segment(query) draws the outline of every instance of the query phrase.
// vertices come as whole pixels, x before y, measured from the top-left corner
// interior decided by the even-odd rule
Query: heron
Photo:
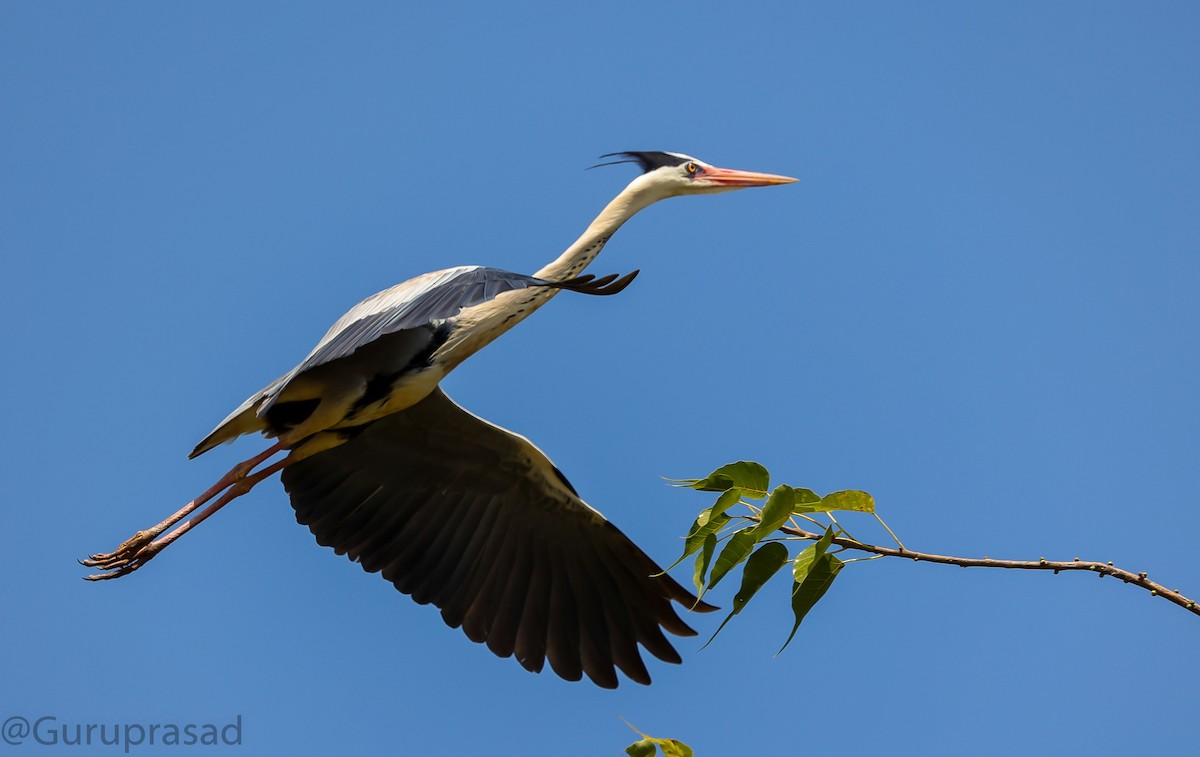
[[[637,645],[664,662],[682,661],[663,631],[680,636],[696,635],[671,604],[701,611],[715,610],[674,580],[598,511],[586,503],[561,471],[528,439],[473,415],[453,402],[438,386],[450,371],[563,291],[603,296],[621,292],[638,273],[597,277],[582,273],[624,223],[649,205],[667,198],[791,183],[791,177],[722,168],[677,152],[628,151],[604,155],[605,165],[631,163],[642,169],[562,254],[531,276],[481,266],[462,266],[421,275],[363,300],[341,317],[297,366],[249,397],[192,450],[191,459],[244,435],[259,433],[275,443],[234,467],[210,488],[159,524],[138,532],[112,552],[93,554],[81,564],[99,571],[88,580],[114,579],[137,571],[178,538],[265,479],[279,472],[298,522],[308,527],[318,542],[388,580],[418,603],[436,605],[446,623],[501,657],[513,656],[528,671],[540,672],[546,662],[563,680],[578,681],[584,675],[603,688],[618,687],[617,669],[635,683],[652,681]]]

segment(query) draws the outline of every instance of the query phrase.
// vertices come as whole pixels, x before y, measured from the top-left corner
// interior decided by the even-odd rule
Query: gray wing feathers
[[[363,300],[339,319],[304,360],[284,377],[256,410],[260,418],[268,411],[291,379],[318,366],[343,358],[389,334],[434,325],[439,321],[454,317],[464,309],[493,299],[501,293],[534,286],[544,286],[548,283],[533,277],[492,268],[465,266],[422,275]]]
[[[281,475],[300,523],[308,525],[318,542],[357,561],[369,572],[378,572],[416,601],[438,605],[446,622],[501,656],[514,655],[527,670],[540,671],[547,660],[561,677],[576,681],[584,674],[603,687],[617,686],[616,667],[641,684],[650,680],[637,648],[639,643],[661,660],[680,661],[662,630],[681,635],[695,634],[672,609],[671,600],[691,606],[696,598],[667,575],[628,538],[577,497],[541,452],[525,439],[470,415],[437,390],[417,405],[369,424],[347,443],[291,464]]]
[[[303,373],[346,357],[370,345],[382,347],[381,353],[394,363],[408,354],[417,355],[429,343],[439,323],[456,316],[465,308],[487,302],[506,292],[537,286],[548,286],[593,295],[610,295],[622,292],[637,275],[639,271],[620,277],[614,274],[597,278],[591,274],[554,282],[493,268],[466,266],[429,273],[417,277],[363,300],[339,319],[304,360],[290,371],[247,399],[191,451],[193,458],[223,441],[228,441],[241,434],[261,430],[261,426],[253,419],[265,417],[292,380]],[[412,338],[382,346],[381,337],[408,331]]]
[[[387,334],[426,325],[455,316],[463,309],[489,301],[504,292],[546,284],[537,278],[491,268],[477,267],[460,267],[418,277],[365,300],[341,318],[310,354],[292,373],[297,374],[321,364],[343,357]]]

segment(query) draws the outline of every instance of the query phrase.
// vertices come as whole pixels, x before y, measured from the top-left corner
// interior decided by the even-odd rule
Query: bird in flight
[[[622,225],[643,208],[666,198],[790,183],[790,177],[720,168],[682,153],[623,152],[602,156],[641,167],[641,173],[608,204],[567,251],[531,276],[474,265],[424,274],[365,299],[342,316],[297,366],[249,397],[193,449],[191,458],[246,434],[259,433],[276,441],[263,452],[235,466],[209,489],[160,524],[138,532],[112,552],[95,554],[81,563],[99,571],[88,580],[114,579],[139,569],[179,537],[277,471],[300,523],[309,527],[317,541],[382,576],[419,603],[439,606],[444,621],[501,657],[514,656],[525,669],[539,673],[546,661],[561,678],[579,681],[584,673],[600,687],[616,688],[618,668],[635,683],[651,683],[638,644],[664,662],[681,662],[662,630],[685,637],[696,634],[677,614],[671,602],[702,611],[714,610],[676,582],[628,538],[586,502],[547,456],[527,439],[459,408],[438,386],[454,368],[564,290],[607,296],[623,290],[637,275],[595,277],[581,273]]]

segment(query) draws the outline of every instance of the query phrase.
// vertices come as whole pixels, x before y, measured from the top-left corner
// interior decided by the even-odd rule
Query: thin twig
[[[1043,558],[1036,561],[1005,560],[989,558],[966,558],[918,552],[902,548],[881,547],[864,543],[842,536],[832,538],[833,544],[881,556],[907,558],[913,560],[969,567],[978,567],[1032,570],[1051,570],[1056,574],[1060,571],[1090,571],[1102,576],[1111,576],[1150,592],[1153,596],[1160,596],[1199,616],[1200,604],[1175,590],[1171,590],[1147,578],[1146,572],[1136,573],[1115,567],[1110,563],[1081,561],[1078,557],[1071,561],[1048,561]],[[792,536],[815,541],[824,535],[789,526],[783,526],[778,530]]]

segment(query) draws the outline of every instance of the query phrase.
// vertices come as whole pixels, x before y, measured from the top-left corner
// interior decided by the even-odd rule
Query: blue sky
[[[680,641],[683,666],[653,665],[654,685],[609,691],[530,674],[444,626],[438,615],[313,542],[275,482],[258,488],[129,579],[88,585],[74,561],[164,517],[262,444],[249,439],[188,463],[185,453],[247,395],[297,362],[337,316],[364,296],[425,271],[474,262],[530,273],[557,254],[634,174],[627,166],[584,172],[599,153],[628,149],[679,149],[719,165],[800,176],[793,186],[660,203],[627,224],[594,265],[594,273],[644,271],[619,298],[562,297],[453,373],[445,387],[465,407],[537,441],[589,500],[660,561],[669,562],[705,496],[668,489],[659,477],[697,476],[738,457],[761,460],[780,480],[821,490],[865,488],[910,548],[977,556],[1110,560],[1200,595],[1198,336],[1200,273],[1200,8],[1184,3],[803,3],[424,6],[378,3],[34,4],[0,6],[0,239],[6,354],[0,549],[6,611],[0,621],[1,714],[73,723],[244,722],[243,753],[618,754],[634,737],[616,716],[714,755],[794,749],[911,754],[1179,753],[1194,749],[1198,618],[1142,592],[1090,576],[974,571],[885,560],[850,566],[783,655],[772,658],[791,625],[784,584],[772,585],[706,650],[697,651],[720,617],[696,616],[700,639]],[[848,520],[857,536],[884,539],[872,522]]]

